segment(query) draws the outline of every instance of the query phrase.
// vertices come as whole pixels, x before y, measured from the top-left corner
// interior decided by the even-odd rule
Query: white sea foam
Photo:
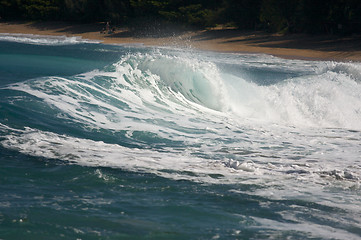
[[[271,57],[259,56],[241,58],[237,55],[213,56],[217,61],[212,62],[212,55],[202,57],[184,54],[166,54],[157,52],[128,54],[107,68],[71,77],[47,77],[10,85],[9,89],[24,92],[42,100],[46,105],[57,109],[59,118],[74,122],[84,129],[110,131],[115,134],[125,130],[121,137],[139,147],[127,147],[120,144],[73,137],[29,128],[21,132],[10,130],[0,126],[0,131],[7,132],[0,143],[4,147],[14,149],[25,154],[61,160],[88,166],[106,166],[132,171],[143,171],[175,179],[185,179],[210,183],[242,183],[263,186],[254,193],[279,198],[294,196],[307,198],[316,197],[313,192],[322,191],[330,182],[338,187],[359,189],[361,174],[360,150],[361,128],[361,89],[358,73],[359,65],[352,63],[289,61]],[[258,71],[273,74],[267,84],[256,76],[249,78],[253,66]],[[146,140],[136,138],[139,133],[148,134]],[[237,69],[240,63],[247,65],[246,69]],[[337,204],[337,199],[333,199],[329,205]],[[246,73],[238,75],[241,70]]]
[[[345,230],[341,229],[337,229],[337,231],[332,227],[326,226],[323,224],[317,224],[313,223],[311,224],[306,221],[301,223],[297,218],[297,221],[283,222],[272,220],[266,218],[256,217],[251,217],[264,228],[272,230],[272,232],[269,237],[271,239],[275,239],[279,238],[278,231],[286,231],[305,232],[309,234],[308,238],[314,238],[329,239],[332,234],[332,239],[339,239],[341,240],[346,238],[351,240],[355,240],[359,239],[358,234],[351,233]],[[324,218],[324,216],[321,217]]]
[[[82,39],[81,37],[73,36],[75,37],[60,36],[40,35],[28,34],[6,33],[0,33],[0,41],[5,41],[22,43],[38,45],[67,45],[71,44],[88,43],[101,43],[98,41]]]
[[[105,97],[120,101],[134,109],[131,116],[135,117],[137,109],[146,109],[156,115],[157,111],[170,112],[174,115],[192,111],[211,111],[215,114],[221,115],[234,114],[240,119],[268,123],[274,123],[288,126],[342,128],[361,130],[361,87],[357,69],[361,67],[357,64],[335,63],[315,63],[311,70],[301,71],[302,75],[289,78],[277,83],[268,85],[262,85],[218,68],[216,64],[210,62],[182,56],[167,55],[159,53],[154,54],[130,54],[123,57],[119,62],[115,63],[111,71],[95,71],[69,79],[57,78],[44,79],[28,83],[21,84],[12,88],[25,91],[39,97],[77,118],[81,116],[85,122],[90,118],[94,124],[102,123],[102,128],[106,119],[109,127],[117,119],[116,115],[123,114],[124,109],[114,108],[113,102],[104,102]],[[91,111],[83,103],[85,98],[92,105],[100,106],[111,110],[112,120],[101,112]],[[48,87],[59,90],[65,94],[43,92]],[[283,68],[295,70],[301,68],[293,63]],[[266,71],[272,64],[278,66],[271,69],[280,68],[279,62],[267,64]],[[102,79],[106,80],[95,84],[94,79]],[[96,95],[91,95],[87,91],[96,91]]]
[[[303,198],[316,201],[319,197],[316,193],[323,195],[325,185],[348,189],[360,189],[361,166],[358,157],[360,152],[357,141],[353,139],[349,140],[344,137],[328,139],[328,136],[301,136],[297,133],[271,132],[245,133],[253,140],[245,142],[238,138],[232,143],[218,141],[214,142],[206,139],[215,136],[206,134],[198,139],[190,137],[186,137],[188,144],[182,148],[163,147],[159,149],[137,148],[131,148],[105,142],[73,137],[29,128],[22,130],[13,131],[0,125],[2,131],[9,133],[2,137],[0,143],[3,147],[14,150],[28,155],[50,159],[58,159],[82,166],[119,168],[128,171],[153,173],[165,177],[173,179],[184,179],[198,182],[209,183],[237,184],[238,183],[263,186],[259,189],[255,189],[254,194],[279,199],[291,197]],[[218,130],[218,137],[223,138],[235,137],[236,133]],[[344,196],[342,201],[337,198],[324,204],[331,206],[337,206],[348,196]],[[321,142],[305,143],[305,139],[313,139]],[[280,133],[281,137],[273,136]],[[177,138],[177,133],[171,136]],[[132,135],[127,136],[132,140]],[[338,149],[343,148],[343,153]],[[201,155],[197,156],[198,151]]]

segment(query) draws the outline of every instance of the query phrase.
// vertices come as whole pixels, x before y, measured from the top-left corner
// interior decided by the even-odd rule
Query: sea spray
[[[360,214],[361,201],[360,196],[361,165],[360,160],[360,64],[316,61],[285,60],[265,55],[227,54],[206,52],[115,46],[87,43],[75,44],[62,44],[44,45],[41,41],[29,44],[15,43],[8,39],[3,48],[7,55],[16,56],[16,61],[0,63],[5,81],[0,84],[0,157],[1,163],[0,238],[37,238],[41,236],[79,238],[118,238],[179,239],[220,237],[224,239],[295,238],[329,238],[330,231],[336,239],[357,239],[361,235]],[[28,68],[21,70],[21,77],[13,65],[26,66],[30,57],[33,63],[47,61],[46,70],[34,75]],[[74,59],[75,65],[64,65],[58,59]],[[56,71],[57,66],[63,66],[63,71]],[[84,71],[78,69],[88,62]]]

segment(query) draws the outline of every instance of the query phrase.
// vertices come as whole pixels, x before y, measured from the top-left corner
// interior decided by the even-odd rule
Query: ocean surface
[[[18,34],[0,34],[0,239],[244,239],[361,239],[361,63],[344,62],[287,60],[267,55],[215,53],[174,47],[153,48],[140,45],[107,45],[78,38],[52,37]]]

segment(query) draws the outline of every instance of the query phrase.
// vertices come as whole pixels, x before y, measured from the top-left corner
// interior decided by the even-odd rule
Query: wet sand
[[[0,33],[20,33],[27,34],[76,36],[84,38],[82,39],[98,40],[108,44],[143,44],[149,46],[171,46],[193,48],[204,50],[224,52],[247,53],[261,53],[268,54],[284,58],[316,60],[353,61],[361,61],[361,36],[347,36],[343,37],[337,36],[321,35],[292,34],[288,35],[272,34],[259,31],[241,31],[233,29],[224,29],[218,28],[202,30],[181,30],[174,28],[163,29],[161,30],[156,28],[133,31],[128,28],[115,28],[115,32],[108,34],[100,33],[105,25],[104,23],[84,24],[73,24],[61,22],[0,22]]]

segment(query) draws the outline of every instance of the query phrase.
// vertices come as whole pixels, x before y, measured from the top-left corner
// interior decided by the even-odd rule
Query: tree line
[[[255,30],[265,30],[275,32],[284,32],[295,33],[300,32],[315,33],[348,34],[361,32],[361,0],[356,0],[0,0],[0,17],[4,20],[52,20],[86,22],[110,21],[114,24],[126,25],[140,19],[152,19],[152,21],[175,23],[185,26],[206,27],[213,27],[219,25],[236,27],[240,29]]]

